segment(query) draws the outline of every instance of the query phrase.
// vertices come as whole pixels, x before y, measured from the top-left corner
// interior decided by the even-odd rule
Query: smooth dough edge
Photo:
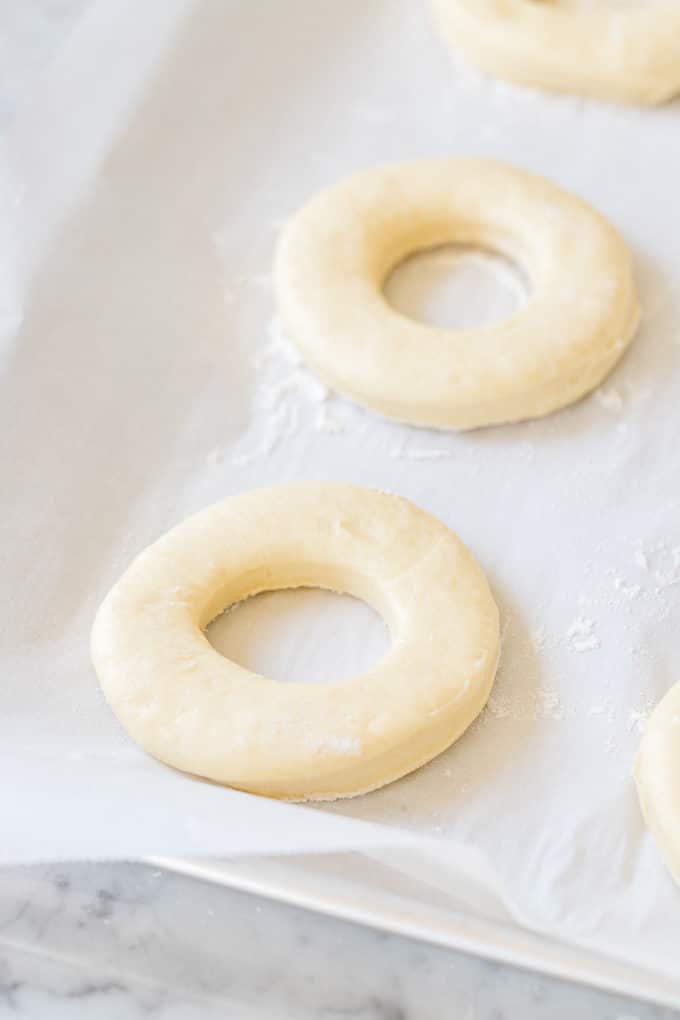
[[[643,817],[654,838],[657,847],[673,878],[680,886],[680,684],[676,684],[658,704],[647,722],[634,765],[634,776]]]
[[[616,34],[614,29],[608,70],[600,49],[589,58],[580,42],[583,37],[590,44],[608,33],[601,30],[605,14],[595,12],[599,23],[583,36],[581,30],[583,16],[580,11],[573,29],[562,21],[549,36],[554,41],[548,46],[543,35],[532,38],[531,23],[528,19],[522,25],[507,23],[507,16],[514,13],[514,3],[493,3],[476,0],[429,0],[435,27],[452,51],[459,54],[484,73],[530,88],[587,96],[607,101],[643,105],[658,105],[670,101],[680,93],[680,62],[677,57],[680,40],[680,12],[668,6],[657,11],[637,12],[637,18],[650,18],[649,25],[656,30],[659,25],[652,20],[664,16],[668,31],[654,33],[655,42],[644,65],[634,71],[623,53],[618,60],[615,46]],[[628,13],[610,12],[611,25],[624,23]],[[533,14],[543,20],[544,12],[537,11]]]
[[[458,739],[483,708],[492,686],[497,663],[499,644],[498,611],[481,568],[444,524],[400,497],[389,497],[431,523],[434,538],[445,532],[464,555],[464,561],[473,572],[480,609],[487,617],[483,628],[488,644],[487,666],[479,672],[463,699],[455,698],[440,705],[437,721],[415,719],[410,740],[397,745],[387,752],[369,753],[357,762],[346,758],[340,762],[342,769],[325,773],[330,782],[325,785],[315,778],[313,756],[310,760],[309,783],[283,782],[234,782],[192,766],[184,757],[179,765],[172,746],[167,755],[154,739],[149,746],[144,739],[144,729],[131,728],[124,707],[126,692],[133,689],[137,680],[134,674],[137,661],[133,653],[116,662],[121,622],[125,626],[122,605],[116,594],[123,587],[144,588],[155,569],[155,560],[161,562],[164,571],[173,546],[182,546],[182,528],[220,508],[218,504],[187,519],[140,554],[109,593],[100,608],[93,627],[91,643],[92,658],[107,700],[124,727],[145,750],[171,766],[246,791],[293,801],[338,799],[376,789],[420,767]],[[335,487],[369,495],[372,491],[330,483],[291,483],[258,491],[263,504],[281,496],[287,487],[294,492],[316,485],[327,491]],[[273,687],[283,692],[299,685],[277,684]],[[273,583],[259,590],[276,590],[287,585]],[[230,662],[212,651],[216,659],[228,667]],[[239,501],[238,495],[223,502]],[[374,498],[384,498],[384,494],[373,493]],[[249,674],[266,683],[275,683]],[[142,589],[142,604],[146,597]],[[246,676],[247,671],[236,668]]]

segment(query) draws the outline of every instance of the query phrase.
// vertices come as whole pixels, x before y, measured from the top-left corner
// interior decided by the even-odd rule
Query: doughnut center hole
[[[314,588],[298,588],[261,593],[231,607],[210,623],[205,632],[209,641],[218,652],[247,669],[281,682],[323,683],[347,679],[372,667],[390,647],[389,631],[381,616],[366,603],[351,596]]]
[[[526,275],[518,265],[502,254],[476,246],[448,244],[414,253],[398,264],[389,275],[384,286],[385,297],[392,307],[406,317],[434,327],[456,329],[477,328],[507,319],[527,302],[531,288]]]

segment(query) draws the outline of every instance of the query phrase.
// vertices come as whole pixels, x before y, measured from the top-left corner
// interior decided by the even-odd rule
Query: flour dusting
[[[361,742],[358,738],[343,737],[339,737],[331,735],[321,736],[312,736],[310,735],[305,737],[304,742],[309,749],[316,752],[330,751],[350,756],[359,756],[362,752],[362,747]]]
[[[623,399],[619,391],[612,387],[607,389],[601,387],[596,391],[595,396],[599,404],[608,411],[618,411],[622,410],[624,403]]]
[[[574,652],[582,653],[594,650],[600,647],[600,640],[596,632],[596,620],[580,615],[572,624],[567,632],[567,636],[569,647]]]
[[[268,326],[268,341],[252,358],[256,379],[250,426],[230,459],[234,466],[243,467],[265,458],[280,445],[312,430],[333,432],[333,426],[329,424],[324,405],[333,398],[328,389],[306,369],[298,352],[283,335],[278,318],[274,316]]]

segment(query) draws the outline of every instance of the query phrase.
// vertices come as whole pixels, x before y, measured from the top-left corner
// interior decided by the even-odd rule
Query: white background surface
[[[431,883],[453,888],[463,846],[475,848],[477,871],[498,886],[508,911],[533,926],[677,977],[678,898],[641,823],[629,772],[642,716],[675,679],[673,653],[680,575],[676,414],[680,392],[680,306],[675,279],[680,243],[672,221],[680,146],[677,104],[660,111],[619,109],[568,98],[542,97],[456,73],[418,5],[178,3],[94,6],[9,135],[2,175],[0,433],[3,437],[2,702],[0,745],[5,762],[0,797],[8,837],[0,848],[3,859],[278,850],[404,844],[406,832],[429,840],[418,853]],[[272,804],[183,778],[148,760],[130,745],[101,701],[88,660],[86,639],[96,605],[134,553],[187,513],[250,485],[310,476],[338,478],[399,491],[454,526],[487,569],[507,626],[501,672],[489,707],[465,739],[422,771],[369,797],[319,809]],[[640,339],[602,393],[543,422],[458,436],[395,427],[320,391],[277,345],[268,272],[278,224],[316,189],[370,162],[427,154],[471,154],[503,157],[548,175],[592,201],[618,224],[634,250],[647,317]],[[346,647],[348,669],[362,663],[371,618],[349,607],[347,621],[362,620]],[[320,649],[282,638],[278,661],[301,672]]]

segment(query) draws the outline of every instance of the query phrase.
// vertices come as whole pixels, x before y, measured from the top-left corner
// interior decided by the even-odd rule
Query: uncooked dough
[[[635,765],[635,776],[643,815],[674,878],[680,885],[680,682],[665,695],[647,722]]]
[[[106,698],[128,733],[150,754],[179,769],[254,793],[292,800],[334,799],[373,790],[423,765],[457,739],[481,711],[493,683],[499,647],[498,612],[482,570],[451,530],[401,497],[338,483],[302,482],[248,492],[229,498],[187,519],[142,553],[108,594],[97,615],[92,634],[92,658]],[[309,586],[345,591],[366,601],[382,614],[391,632],[392,648],[374,668],[347,681],[326,684],[280,683],[251,672],[218,654],[204,635],[204,628],[226,607],[264,590]]]
[[[577,4],[572,0],[431,0],[433,12],[441,33],[454,49],[488,73],[534,87],[571,92],[623,102],[654,104],[667,101],[680,92],[680,5],[677,0],[644,0],[615,7],[592,2]]]
[[[491,160],[427,159],[368,169],[317,195],[286,225],[279,243],[275,268],[276,293],[283,329],[312,369],[332,388],[389,417],[419,425],[465,429],[538,417],[572,403],[597,386],[619,360],[635,333],[640,314],[629,251],[614,228],[586,203],[539,176]],[[434,328],[406,318],[388,304],[382,288],[391,270],[409,254],[451,242],[493,249],[522,265],[532,284],[528,303],[510,318],[475,329]]]

